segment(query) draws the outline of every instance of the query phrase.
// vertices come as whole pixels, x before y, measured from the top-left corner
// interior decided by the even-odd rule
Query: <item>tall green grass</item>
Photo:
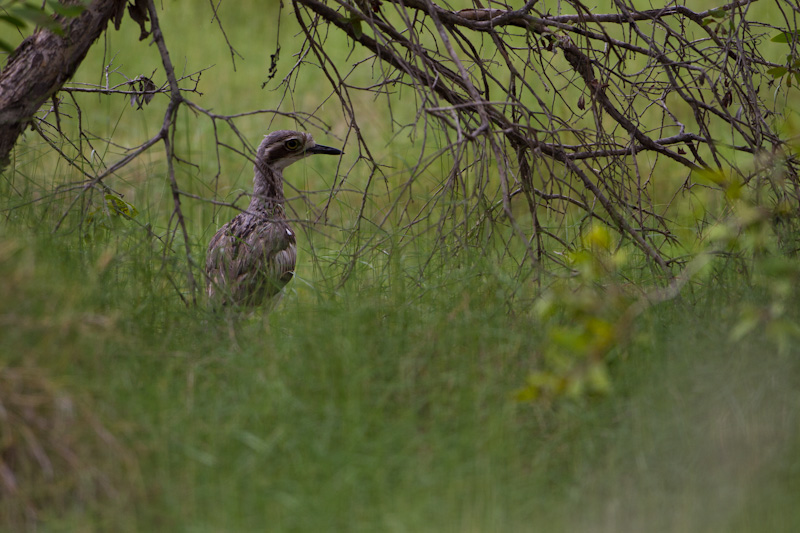
[[[762,332],[730,343],[739,303],[765,301],[760,290],[735,285],[739,277],[714,278],[692,295],[655,306],[639,319],[635,340],[609,358],[612,394],[546,403],[517,403],[514,393],[539,363],[546,326],[532,312],[507,313],[504,292],[481,262],[430,281],[436,287],[385,290],[359,268],[339,293],[289,294],[275,313],[242,318],[218,316],[201,308],[186,308],[164,288],[146,255],[110,247],[78,246],[70,236],[41,235],[16,225],[1,233],[0,292],[0,369],[26,373],[39,401],[31,405],[3,390],[3,461],[17,473],[18,491],[2,494],[0,529],[52,531],[481,531],[793,531],[800,523],[797,501],[800,466],[800,361],[795,347],[780,353]],[[8,413],[35,412],[26,419],[53,467],[48,471],[21,430],[7,425]]]

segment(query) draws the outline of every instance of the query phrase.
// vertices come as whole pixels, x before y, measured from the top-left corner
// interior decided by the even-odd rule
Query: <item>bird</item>
[[[296,236],[287,219],[284,207],[283,170],[293,163],[315,154],[340,155],[342,150],[317,144],[309,133],[279,129],[266,135],[257,150],[254,169],[253,191],[249,207],[219,229],[209,243],[206,258],[207,294],[213,305],[255,308],[271,301],[277,301],[284,286],[293,278],[297,257]]]

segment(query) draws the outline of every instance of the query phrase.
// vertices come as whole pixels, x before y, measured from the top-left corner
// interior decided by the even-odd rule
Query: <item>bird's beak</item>
[[[340,150],[335,148],[317,144],[311,148],[307,149],[306,153],[311,154],[317,154],[338,155],[344,153]]]

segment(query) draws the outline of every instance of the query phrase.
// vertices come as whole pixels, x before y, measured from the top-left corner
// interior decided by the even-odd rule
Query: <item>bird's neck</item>
[[[255,168],[254,187],[253,193],[248,211],[255,212],[266,213],[272,215],[276,212],[283,213],[284,194],[283,191],[283,181],[281,172],[266,166],[260,167],[258,164]]]

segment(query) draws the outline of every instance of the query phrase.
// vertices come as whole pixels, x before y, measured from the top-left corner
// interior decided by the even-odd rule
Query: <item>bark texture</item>
[[[17,139],[42,104],[52,97],[75,72],[91,46],[103,32],[110,20],[114,20],[115,28],[119,28],[126,4],[126,0],[94,0],[82,14],[75,18],[63,20],[64,35],[57,35],[47,30],[40,29],[24,40],[14,52],[0,74],[0,171],[8,165],[11,151]]]

